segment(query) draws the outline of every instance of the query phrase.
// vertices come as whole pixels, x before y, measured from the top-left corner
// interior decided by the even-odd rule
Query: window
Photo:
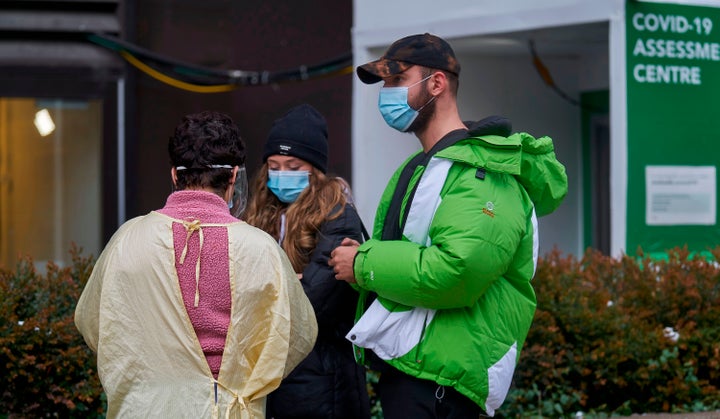
[[[41,270],[49,259],[61,265],[68,262],[71,242],[83,248],[83,254],[98,254],[103,244],[103,167],[103,99],[80,100],[25,98],[0,98],[0,266],[13,267],[19,256],[30,256]],[[41,125],[44,117],[49,127]]]

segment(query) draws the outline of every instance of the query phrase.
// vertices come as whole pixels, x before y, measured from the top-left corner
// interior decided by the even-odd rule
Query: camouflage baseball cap
[[[367,84],[372,84],[392,75],[399,74],[414,65],[418,65],[429,68],[444,70],[459,76],[460,66],[450,45],[444,40],[434,35],[424,33],[405,37],[394,42],[380,59],[368,63],[356,68],[356,72],[361,81]]]

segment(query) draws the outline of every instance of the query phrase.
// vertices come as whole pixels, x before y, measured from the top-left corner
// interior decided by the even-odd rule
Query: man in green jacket
[[[346,337],[355,344],[357,357],[381,372],[378,391],[385,419],[474,418],[484,414],[493,416],[506,397],[517,361],[535,312],[536,299],[531,280],[535,272],[539,241],[536,217],[555,211],[568,191],[564,166],[557,161],[550,137],[535,138],[525,133],[511,134],[509,120],[494,116],[475,123],[462,122],[456,105],[460,66],[449,43],[429,33],[408,36],[393,43],[381,58],[356,68],[363,83],[385,82],[379,96],[379,109],[387,124],[400,131],[415,133],[423,149],[406,160],[390,179],[377,210],[372,238],[361,245],[349,238],[333,251],[330,262],[338,279],[353,283],[369,299],[358,308],[362,314]]]

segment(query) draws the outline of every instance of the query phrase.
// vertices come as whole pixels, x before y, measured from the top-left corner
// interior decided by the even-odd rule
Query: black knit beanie
[[[322,172],[326,174],[327,166],[328,143],[327,136],[327,127],[325,118],[314,108],[307,104],[301,104],[291,109],[282,117],[274,121],[265,144],[262,162],[266,162],[269,156],[277,154],[297,157],[310,163]]]

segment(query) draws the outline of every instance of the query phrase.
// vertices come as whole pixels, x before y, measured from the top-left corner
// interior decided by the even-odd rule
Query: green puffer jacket
[[[384,193],[376,215],[373,238],[359,247],[354,267],[358,286],[379,296],[364,313],[347,336],[356,346],[373,350],[380,358],[407,374],[453,387],[479,405],[492,416],[505,399],[519,355],[535,312],[536,298],[530,282],[535,272],[538,250],[537,216],[548,214],[557,208],[567,193],[567,178],[564,167],[555,157],[552,141],[548,136],[536,139],[524,132],[505,137],[490,135],[464,139],[438,152],[425,167],[419,165],[410,180],[401,211],[410,211],[403,233],[403,240],[379,241],[392,195],[405,162],[392,177]],[[419,181],[411,206],[407,201],[414,186]]]

